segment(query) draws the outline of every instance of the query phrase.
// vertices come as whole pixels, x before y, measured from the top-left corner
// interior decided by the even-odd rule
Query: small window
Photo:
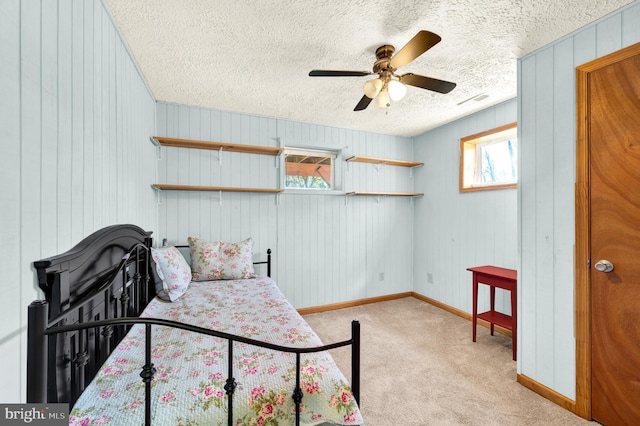
[[[517,153],[518,147],[516,122],[487,131],[466,137],[460,139],[460,192],[465,192],[496,189],[517,188]]]
[[[285,189],[299,189],[330,190],[334,189],[334,161],[337,155],[335,151],[328,151],[311,149],[295,148],[285,148],[284,153],[285,168],[284,185]]]

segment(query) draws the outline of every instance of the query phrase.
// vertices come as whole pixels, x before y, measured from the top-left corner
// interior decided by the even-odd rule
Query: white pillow
[[[162,283],[162,288],[160,288],[160,283],[156,283],[156,292],[159,297],[164,300],[174,301],[181,297],[187,290],[191,279],[191,268],[182,255],[176,247],[151,248],[152,257],[156,265],[156,271],[158,276]]]

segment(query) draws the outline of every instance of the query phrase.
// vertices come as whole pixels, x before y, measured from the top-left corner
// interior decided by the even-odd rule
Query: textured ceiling
[[[413,136],[465,115],[516,96],[517,59],[530,52],[633,1],[631,0],[316,0],[105,0],[156,100],[386,134]],[[385,110],[375,109],[373,103],[364,111],[354,112],[353,108],[363,95],[363,84],[374,77],[308,77],[309,70],[316,69],[371,71],[375,58],[375,49],[384,44],[394,45],[397,51],[422,29],[441,35],[441,42],[411,63],[399,69],[399,75],[410,72],[457,83],[457,88],[445,95],[410,86],[405,98]],[[484,100],[461,102],[481,94],[489,95]]]

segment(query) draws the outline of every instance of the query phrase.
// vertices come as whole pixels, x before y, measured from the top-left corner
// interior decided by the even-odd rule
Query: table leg
[[[477,310],[478,288],[478,282],[477,277],[475,272],[473,272],[473,289],[472,294],[473,292],[472,313],[472,341],[476,343],[476,336],[477,314]]]
[[[492,285],[490,285],[490,309],[493,313],[495,310],[495,287]],[[490,333],[493,337],[494,333],[494,324],[492,321],[490,324]]]
[[[512,331],[512,339],[513,359],[515,362],[517,354],[517,282],[514,282],[513,288],[511,290],[511,309]]]

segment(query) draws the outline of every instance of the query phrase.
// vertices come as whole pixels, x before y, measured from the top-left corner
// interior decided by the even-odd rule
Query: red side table
[[[494,335],[494,325],[498,325],[512,332],[512,338],[513,360],[516,360],[517,346],[517,271],[515,270],[491,266],[481,266],[466,269],[473,272],[473,312],[472,316],[473,336],[473,342],[476,342],[476,333],[477,319],[479,318],[490,323],[490,329],[491,335]],[[500,288],[510,291],[511,297],[511,316],[495,311],[495,288]],[[479,283],[490,286],[490,310],[479,314],[477,312],[478,286]]]

